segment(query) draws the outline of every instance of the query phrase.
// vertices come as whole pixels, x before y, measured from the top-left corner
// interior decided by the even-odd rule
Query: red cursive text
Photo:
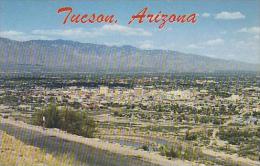
[[[192,23],[192,24],[196,23],[197,19],[196,20],[196,15],[195,13],[189,14],[184,14],[180,15],[174,14],[165,14],[161,13],[161,11],[156,14],[148,13],[148,9],[146,6],[145,8],[141,10],[138,14],[132,16],[128,24],[132,24],[135,21],[139,22],[137,23],[142,23],[145,21],[147,21],[149,23],[158,23],[160,29],[165,28],[163,27],[167,24],[165,23],[176,23],[174,22],[181,23]]]
[[[63,24],[65,24],[69,22],[77,24],[78,23],[112,23],[116,23],[117,21],[114,15],[110,15],[98,14],[98,15],[94,13],[92,14],[82,14],[84,15],[78,14],[73,14],[73,9],[70,7],[62,7],[57,10],[57,13],[61,13],[66,12],[67,14],[64,18]]]

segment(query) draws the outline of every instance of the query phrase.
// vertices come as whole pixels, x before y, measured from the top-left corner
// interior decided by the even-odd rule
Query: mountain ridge
[[[145,50],[128,45],[118,46],[109,46],[101,44],[85,43],[81,43],[77,41],[64,40],[60,39],[56,40],[41,40],[17,41],[0,37],[0,46],[1,58],[0,62],[2,71],[14,71],[12,70],[22,71],[18,65],[31,65],[33,71],[33,66],[41,66],[43,71],[54,71],[57,69],[77,72],[96,72],[100,71],[109,72],[167,72],[171,73],[176,72],[203,72],[226,71],[260,71],[259,64],[253,64],[232,60],[226,60],[193,54],[189,54],[176,51],[155,49],[153,50]],[[11,67],[12,65],[17,67],[16,69]]]

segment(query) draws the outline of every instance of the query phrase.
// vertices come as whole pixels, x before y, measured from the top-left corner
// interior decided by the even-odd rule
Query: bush
[[[93,118],[88,117],[87,113],[85,112],[80,111],[76,111],[69,109],[64,109],[58,110],[56,105],[50,104],[47,108],[40,111],[35,112],[33,115],[33,121],[32,121],[34,125],[38,125],[42,126],[43,125],[48,128],[58,128],[73,134],[75,134],[87,137],[93,137],[96,130],[96,124],[93,119]],[[44,124],[43,119],[43,115],[45,118],[45,124]]]
[[[167,145],[163,145],[159,147],[160,154],[163,156],[174,158],[183,158],[187,160],[194,161],[192,160],[197,160],[202,154],[202,153],[198,148],[192,147],[185,147],[180,144],[174,144],[176,145],[172,145],[170,149]]]
[[[239,144],[244,143],[248,142],[248,139],[253,138],[255,135],[257,138],[257,131],[250,130],[246,129],[241,129],[237,127],[232,127],[227,129],[225,128],[221,128],[219,131],[218,135],[221,140],[225,140],[229,142],[230,144],[237,145],[241,145]]]
[[[58,113],[59,113],[56,106],[52,104],[51,103],[48,107],[43,110],[36,111],[32,116],[33,116],[33,121],[31,122],[35,125],[43,126],[44,124],[44,127],[51,128],[57,128],[60,126],[57,123],[60,121]],[[43,115],[46,119],[45,120],[45,124],[42,123],[44,123],[43,120]]]
[[[198,139],[197,138],[197,134],[193,132],[194,133],[190,133],[189,130],[187,130],[185,136],[185,140],[190,140],[190,141]]]
[[[147,145],[142,145],[142,149],[145,151],[149,151],[149,146]]]
[[[123,115],[121,111],[114,111],[114,116],[118,117],[122,117]]]
[[[169,150],[167,145],[163,145],[159,147],[159,151],[162,156],[166,156],[166,152],[168,155]]]

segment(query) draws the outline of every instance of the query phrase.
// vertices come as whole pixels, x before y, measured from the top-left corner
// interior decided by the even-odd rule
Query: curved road
[[[135,150],[132,148],[106,142],[93,138],[86,138],[66,133],[57,129],[48,129],[44,130],[40,127],[34,126],[21,122],[14,121],[9,119],[0,119],[0,130],[4,131],[8,134],[11,135],[27,144],[44,149],[49,153],[56,155],[63,154],[67,154],[73,157],[77,161],[81,163],[80,165],[93,166],[160,166],[158,165],[166,166],[190,166],[194,164],[184,161],[178,159],[174,160],[169,160],[158,154],[152,153],[147,152],[139,150]]]

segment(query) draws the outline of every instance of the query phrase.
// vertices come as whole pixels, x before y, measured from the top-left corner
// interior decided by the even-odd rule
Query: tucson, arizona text
[[[162,13],[160,10],[157,14],[149,13],[148,8],[147,6],[140,11],[136,14],[132,15],[128,24],[132,24],[132,23],[136,22],[140,24],[145,22],[150,23],[154,23],[158,24],[160,29],[164,28],[167,23],[173,24],[174,23],[190,23],[194,24],[197,20],[196,15],[197,17],[196,13],[186,14],[168,14]],[[66,13],[66,14],[63,20],[63,24],[71,23],[74,24],[83,23],[81,24],[91,23],[89,24],[96,23],[108,23],[110,24],[117,23],[117,19],[116,19],[115,15],[111,14],[112,15],[100,14],[93,13],[91,14],[84,14],[74,13],[73,8],[71,7],[62,7],[57,10],[57,13]]]

